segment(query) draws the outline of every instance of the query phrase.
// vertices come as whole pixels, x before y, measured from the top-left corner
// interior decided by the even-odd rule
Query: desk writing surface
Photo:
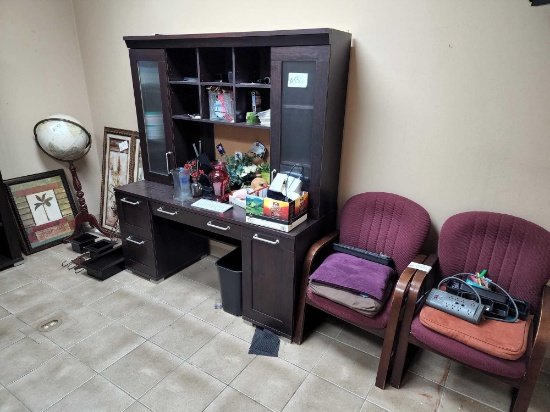
[[[153,201],[162,203],[177,210],[183,210],[189,213],[215,218],[217,220],[224,221],[248,228],[271,232],[280,237],[286,237],[295,238],[318,221],[310,219],[288,233],[250,224],[246,222],[246,215],[244,209],[234,205],[231,209],[223,213],[217,213],[202,209],[193,207],[190,205],[199,199],[192,199],[181,202],[173,200],[173,186],[144,180],[137,182],[115,188],[116,191],[133,196],[137,196],[143,198]]]

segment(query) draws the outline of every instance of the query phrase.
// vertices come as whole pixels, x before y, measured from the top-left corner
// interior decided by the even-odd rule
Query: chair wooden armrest
[[[309,249],[306,255],[304,262],[301,279],[299,283],[300,290],[299,290],[296,322],[294,330],[294,337],[293,342],[300,344],[304,337],[304,331],[306,296],[309,277],[311,274],[330,253],[332,244],[337,241],[338,241],[340,232],[338,230],[324,236],[313,244]]]
[[[550,287],[546,285],[543,289],[542,299],[536,316],[536,327],[534,345],[536,347],[538,342],[544,344],[545,351],[550,341]]]
[[[416,309],[417,302],[420,292],[424,286],[433,283],[434,272],[433,268],[437,262],[439,256],[432,254],[427,257],[423,264],[425,265],[427,270],[416,270],[413,278],[409,285],[408,291],[406,297],[405,307],[395,353],[395,358],[391,376],[391,382],[392,386],[399,388],[405,364],[408,344],[408,339],[412,322]]]
[[[407,298],[410,283],[417,271],[415,268],[408,266],[400,275],[394,290],[391,300],[388,304],[391,305],[390,312],[384,338],[384,342],[380,359],[376,383],[377,387],[384,389],[385,387],[390,368],[391,358],[395,344],[398,329],[400,325],[399,321],[404,307],[404,303]],[[417,255],[411,263],[423,264],[427,265],[429,257],[425,255]]]
[[[302,277],[309,278],[309,276],[318,266],[320,264],[319,259],[320,255],[328,255],[327,250],[334,243],[339,239],[339,231],[335,231],[326,235],[317,241],[311,246],[306,255],[303,268]]]

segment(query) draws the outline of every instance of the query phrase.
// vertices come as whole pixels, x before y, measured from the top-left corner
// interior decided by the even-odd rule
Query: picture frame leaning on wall
[[[6,180],[5,184],[7,188],[9,200],[17,222],[19,235],[24,253],[28,255],[62,243],[64,239],[72,234],[75,226],[76,206],[63,169],[50,171]]]
[[[136,149],[139,144],[138,133],[134,131],[105,127],[104,132],[102,168],[100,220],[100,226],[105,229],[110,231],[114,230],[117,221],[116,208],[116,203],[113,188],[134,182],[137,176],[136,167],[140,163],[136,156],[140,152]]]

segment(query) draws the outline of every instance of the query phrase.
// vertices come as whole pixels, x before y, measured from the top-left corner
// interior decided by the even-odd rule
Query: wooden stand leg
[[[94,228],[98,230],[104,235],[110,237],[112,233],[100,227],[95,216],[94,216],[88,212],[88,208],[84,197],[84,193],[82,190],[82,186],[77,174],[73,161],[69,161],[69,169],[71,173],[73,181],[73,186],[76,192],[79,206],[79,212],[75,218],[75,226],[73,234],[63,240],[67,242],[81,233],[83,223],[87,222]]]

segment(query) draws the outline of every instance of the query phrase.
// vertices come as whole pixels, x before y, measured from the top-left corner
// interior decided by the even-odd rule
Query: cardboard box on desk
[[[308,192],[303,191],[300,196],[300,197],[293,201],[288,199],[288,201],[272,199],[266,196],[269,188],[269,186],[247,195],[246,200],[246,214],[257,217],[261,217],[272,218],[286,222],[291,222],[296,218],[307,212],[308,206]]]

